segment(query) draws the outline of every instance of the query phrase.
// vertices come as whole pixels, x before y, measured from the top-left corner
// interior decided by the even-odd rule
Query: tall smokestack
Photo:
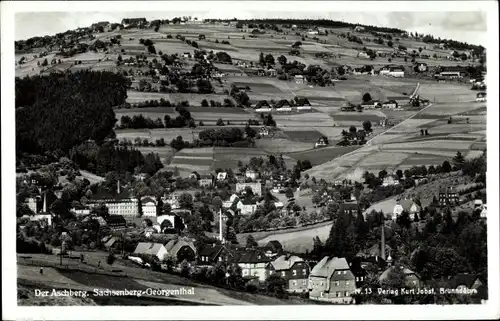
[[[223,241],[222,224],[222,209],[220,209],[219,212],[219,238],[221,242]]]
[[[47,213],[47,192],[44,192],[43,207],[43,213]]]
[[[120,182],[118,179],[117,184],[117,194],[120,194],[121,193],[120,186]]]
[[[384,220],[382,221],[381,230],[381,256],[385,261],[385,227]]]

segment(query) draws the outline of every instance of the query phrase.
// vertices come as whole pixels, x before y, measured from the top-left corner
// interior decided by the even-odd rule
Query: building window
[[[306,273],[306,269],[302,269],[302,274],[305,275],[306,275],[307,271]]]
[[[339,275],[343,272],[340,271],[338,271],[337,274]]]
[[[296,280],[292,281],[292,285],[295,286],[296,286],[296,281],[294,281]]]
[[[345,284],[347,286],[349,286],[349,281],[346,281]]]
[[[335,286],[340,286],[340,282],[339,281],[335,281]]]
[[[417,283],[415,280],[413,281],[412,281],[415,286]]]
[[[357,278],[356,276],[356,282],[360,281],[359,280],[358,276]]]
[[[286,273],[285,272],[285,271],[281,271],[283,272],[281,274],[284,278]]]
[[[349,292],[345,292],[345,297],[348,297],[349,296]]]
[[[222,257],[219,257],[219,261],[222,261]]]
[[[363,281],[363,277],[360,277],[360,281]]]
[[[336,292],[336,297],[341,297],[341,292]]]
[[[343,271],[344,276],[347,272],[348,271]]]
[[[306,286],[307,285],[307,281],[305,278],[303,281],[303,286]]]
[[[295,270],[293,270],[293,276],[296,276],[297,275],[297,271]]]

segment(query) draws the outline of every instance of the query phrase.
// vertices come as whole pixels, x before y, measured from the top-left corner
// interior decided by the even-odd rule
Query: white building
[[[153,216],[153,217],[157,216],[157,204],[154,198],[147,196],[146,196],[142,198],[141,199],[142,210],[143,216]]]
[[[244,192],[247,187],[249,187],[251,188],[254,195],[261,195],[262,193],[262,186],[260,182],[250,182],[248,183],[237,183],[236,186],[236,193]]]
[[[294,77],[296,84],[303,84],[307,83],[307,81],[303,75],[295,75]]]
[[[137,256],[141,254],[150,255],[156,256],[160,261],[163,261],[166,256],[167,256],[168,252],[162,243],[148,243],[140,242],[137,246],[133,254]]]
[[[257,179],[258,175],[258,172],[257,172],[253,170],[246,170],[245,175],[245,177],[249,178],[253,180]]]
[[[107,207],[110,215],[114,215],[131,216],[138,215],[139,211],[138,200],[135,198],[104,198],[106,199],[89,200],[88,203],[89,206],[95,206],[103,204]]]
[[[26,200],[26,203],[30,209],[33,213],[37,214],[37,202],[36,198],[32,197],[31,197]]]
[[[393,186],[401,184],[399,182],[399,178],[393,175],[388,175],[383,179],[383,183],[381,184],[385,187],[386,186]]]

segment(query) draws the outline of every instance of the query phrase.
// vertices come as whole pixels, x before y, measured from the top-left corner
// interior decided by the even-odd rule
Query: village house
[[[241,215],[246,216],[247,216],[251,215],[255,213],[257,209],[257,205],[256,203],[246,199],[241,200],[241,199],[237,202],[236,206],[237,210],[239,210]]]
[[[459,196],[457,191],[451,186],[448,187],[440,188],[438,202],[439,200],[439,205],[444,207],[445,206],[455,205],[458,204],[459,200]]]
[[[398,109],[399,107],[398,102],[394,100],[390,100],[388,101],[387,101],[382,104],[382,108],[387,109]]]
[[[478,94],[477,92],[476,98],[476,102],[486,102],[486,92],[479,92]]]
[[[412,200],[408,199],[407,199],[399,201],[395,206],[394,205],[392,219],[395,220],[405,211],[409,213],[411,221],[416,213],[417,215],[422,211],[421,207]]]
[[[421,72],[426,72],[428,68],[427,64],[426,63],[418,62],[415,66],[418,71]]]
[[[271,69],[267,69],[265,72],[265,75],[269,77],[276,77],[277,74],[277,70],[273,68],[269,68]]]
[[[484,304],[488,297],[488,293],[487,284],[483,283],[478,275],[474,274],[460,273],[452,277],[451,276],[447,282],[447,287],[451,289],[455,289],[464,293],[471,292],[471,302],[478,304]]]
[[[205,175],[200,175],[200,178],[198,182],[200,188],[208,187],[209,188],[213,186],[214,181],[214,177],[210,174],[203,174]]]
[[[382,186],[386,187],[387,186],[393,186],[398,185],[400,184],[399,179],[400,178],[396,175],[387,175],[383,180]]]
[[[380,275],[379,280],[381,282],[386,281],[392,271],[395,271],[395,269],[399,269],[404,273],[406,286],[409,287],[414,288],[418,288],[420,285],[420,280],[416,273],[411,270],[400,265],[394,265],[396,266],[391,266],[388,268]]]
[[[111,228],[116,229],[125,228],[127,224],[127,223],[124,217],[120,215],[108,215],[105,219],[106,225]]]
[[[183,58],[187,59],[191,58],[191,53],[188,52],[184,52],[182,55]]]
[[[166,256],[167,256],[168,252],[163,244],[159,243],[150,243],[140,242],[137,246],[134,252],[133,251],[134,256],[143,255],[150,255],[155,256],[161,261],[163,261]]]
[[[295,100],[296,104],[299,108],[300,110],[300,107],[311,107],[311,103],[309,101],[306,97],[295,97]]]
[[[296,85],[297,84],[306,84],[307,82],[306,78],[302,75],[295,75],[294,77]]]
[[[377,100],[369,100],[371,101],[363,102],[361,105],[362,108],[365,109],[373,109],[381,106],[380,102]]]
[[[249,249],[241,248],[237,248],[234,252],[233,262],[238,264],[242,270],[242,277],[251,276],[257,276],[260,282],[264,282],[266,279],[266,268],[269,263],[273,258],[272,253],[266,253],[266,251],[260,248]]]
[[[388,74],[389,76],[399,78],[404,77],[405,72],[403,67],[391,67]]]
[[[175,258],[177,262],[181,263],[184,259],[188,262],[192,262],[196,260],[196,248],[192,240],[184,238],[180,238],[176,240],[170,240],[165,246],[166,249],[169,255]]]
[[[260,100],[255,106],[256,109],[265,108],[271,108],[270,104],[266,101],[268,100]]]
[[[31,211],[35,214],[39,213],[38,212],[37,205],[38,203],[36,198],[34,197],[28,197],[25,202]]]
[[[287,281],[285,288],[287,292],[296,293],[303,293],[308,291],[308,281],[310,269],[308,264],[304,260],[297,256],[293,255],[282,255],[269,263],[266,268],[266,273],[267,277],[276,273]]]
[[[227,178],[227,172],[221,172],[217,173],[217,181],[225,181]]]
[[[141,198],[142,212],[143,216],[151,216],[155,217],[157,214],[157,204],[155,199],[149,196],[148,196]]]
[[[441,71],[439,72],[438,76],[448,78],[461,78],[467,75],[467,70],[465,67],[459,66],[443,66],[445,67],[440,67]]]
[[[356,288],[355,277],[352,273],[345,258],[332,257],[325,256],[310,272],[308,284],[309,294],[309,298],[313,300],[324,301],[335,303],[342,303],[346,304],[353,303],[354,301],[351,295],[353,294]]]
[[[119,237],[113,236],[110,235],[103,238],[101,241],[104,245],[104,248],[108,251],[116,251],[116,250],[121,248],[122,247],[122,243]]]
[[[225,245],[219,245],[215,244],[208,244],[202,248],[198,255],[198,265],[203,266],[210,266],[218,262],[228,262],[233,260],[234,256],[233,251]]]
[[[247,169],[245,172],[245,177],[254,180],[258,178],[259,174],[258,172],[250,169]]]
[[[262,136],[268,136],[269,134],[269,129],[266,127],[261,127],[259,131],[259,135]]]
[[[320,137],[315,144],[315,148],[326,147],[328,145],[327,142],[324,137]]]
[[[291,107],[291,106],[288,100],[284,99],[281,100],[280,100],[275,104],[274,108],[280,108],[287,107]]]
[[[345,214],[348,214],[356,216],[358,212],[360,209],[359,203],[357,201],[353,201],[349,200],[351,201],[346,201],[341,204],[340,205],[340,211]]]
[[[365,31],[365,28],[361,26],[356,26],[354,29],[355,32],[361,32]]]
[[[130,27],[139,27],[144,26],[148,23],[147,22],[146,18],[124,18],[121,23],[125,28]]]

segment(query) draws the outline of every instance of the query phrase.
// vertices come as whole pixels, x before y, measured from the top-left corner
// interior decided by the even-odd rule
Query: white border
[[[368,319],[386,320],[399,319],[468,319],[499,318],[499,233],[499,204],[496,195],[500,195],[498,175],[498,75],[498,7],[495,1],[436,1],[342,2],[254,2],[250,1],[240,2],[148,2],[144,1],[110,2],[16,2],[1,2],[1,68],[3,81],[1,82],[2,118],[2,296],[4,309],[2,318],[11,320],[20,318],[62,320],[80,320],[103,319],[115,320],[159,318],[166,319],[247,319],[251,320],[264,319],[296,320],[301,319],[353,319],[357,320]],[[488,76],[488,141],[488,232],[489,300],[487,304],[478,306],[418,306],[373,306],[272,306],[246,307],[238,306],[216,307],[178,307],[174,306],[148,307],[17,307],[16,290],[16,267],[14,238],[15,210],[15,164],[14,95],[14,29],[14,12],[63,11],[115,11],[118,7],[123,12],[143,11],[180,11],[195,8],[197,12],[204,11],[216,12],[220,9],[226,12],[232,8],[239,10],[297,11],[299,7],[301,12],[356,11],[363,7],[363,12],[387,11],[471,11],[478,10],[487,12],[488,43],[482,45],[487,48]]]

